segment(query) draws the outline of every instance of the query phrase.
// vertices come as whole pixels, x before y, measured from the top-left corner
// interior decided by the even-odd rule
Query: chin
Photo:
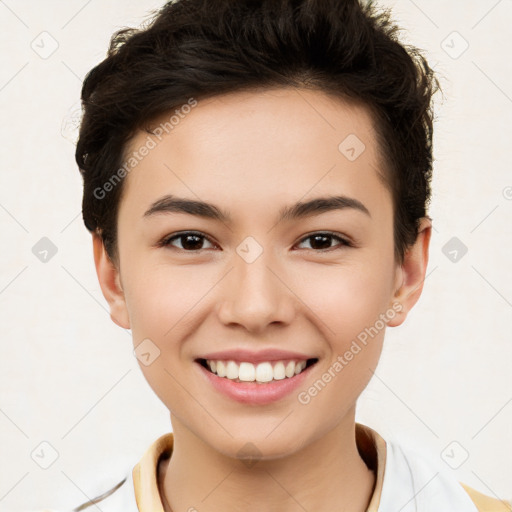
[[[213,446],[216,450],[226,456],[240,461],[248,467],[254,467],[257,462],[277,460],[290,456],[297,452],[303,444],[296,440],[291,440],[289,432],[284,432],[282,436],[272,434],[269,437],[267,433],[249,431],[235,438],[226,438],[221,442],[214,441]]]

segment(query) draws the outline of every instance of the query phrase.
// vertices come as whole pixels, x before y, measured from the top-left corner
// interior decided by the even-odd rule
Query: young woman
[[[75,156],[84,179],[83,218],[93,237],[95,263],[100,284],[115,323],[132,331],[135,352],[147,381],[170,412],[172,432],[156,440],[123,482],[75,510],[94,509],[152,512],[231,511],[469,512],[511,510],[509,505],[476,492],[426,460],[355,421],[356,402],[377,367],[386,328],[402,324],[420,296],[427,267],[431,222],[427,214],[432,166],[432,96],[438,83],[419,50],[401,45],[388,14],[358,0],[217,0],[179,0],[166,4],[145,30],[122,30],[113,37],[108,57],[88,74],[82,90],[84,113]]]

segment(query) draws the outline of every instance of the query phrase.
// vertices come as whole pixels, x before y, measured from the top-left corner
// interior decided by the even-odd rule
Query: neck
[[[355,512],[366,512],[375,484],[375,475],[366,465],[359,454],[356,443],[354,415],[352,415],[322,437],[288,456],[277,459],[260,460],[254,465],[223,455],[191,433],[183,424],[173,421],[174,448],[171,458],[160,464],[159,479],[165,512],[176,512],[200,510],[211,512],[262,512],[297,512],[307,510],[318,512],[330,512],[334,510],[349,510]]]

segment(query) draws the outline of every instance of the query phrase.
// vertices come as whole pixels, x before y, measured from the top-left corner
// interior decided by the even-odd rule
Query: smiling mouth
[[[225,378],[234,382],[242,382],[251,383],[255,382],[260,384],[293,378],[318,362],[318,358],[312,358],[305,360],[292,360],[271,361],[254,364],[247,362],[236,362],[231,360],[221,361],[215,361],[203,359],[196,359],[196,362],[203,366],[206,370],[220,378]]]

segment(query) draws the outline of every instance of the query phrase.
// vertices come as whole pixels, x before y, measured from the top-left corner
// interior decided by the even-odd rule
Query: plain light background
[[[0,321],[2,337],[0,404],[0,510],[71,509],[115,485],[137,461],[156,438],[171,429],[168,412],[146,383],[135,359],[130,334],[112,323],[95,275],[91,239],[81,220],[81,179],[73,158],[81,83],[87,71],[104,58],[111,33],[123,26],[137,26],[164,1],[88,0],[53,1],[0,0],[0,34],[2,61],[0,72],[0,184],[0,223],[2,246],[0,253]],[[379,5],[393,8],[394,19],[403,27],[402,41],[421,47],[438,74],[445,94],[436,98],[435,155],[432,208],[434,227],[429,268],[423,295],[403,327],[388,329],[383,355],[373,380],[359,401],[358,420],[377,430],[384,438],[396,440],[445,465],[458,479],[493,497],[512,498],[512,386],[511,369],[512,273],[512,177],[510,161],[512,110],[512,76],[510,27],[512,20],[512,0],[385,0]],[[49,247],[45,237],[53,244],[44,263],[38,250]]]

